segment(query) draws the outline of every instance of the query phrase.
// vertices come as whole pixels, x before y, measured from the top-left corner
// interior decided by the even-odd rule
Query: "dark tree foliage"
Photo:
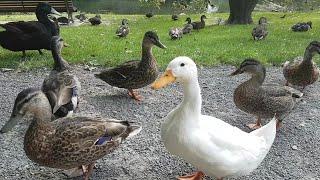
[[[252,19],[251,15],[253,10],[255,7],[258,1],[259,0],[229,0],[230,12],[229,18],[227,22],[229,24],[249,24],[253,22]]]

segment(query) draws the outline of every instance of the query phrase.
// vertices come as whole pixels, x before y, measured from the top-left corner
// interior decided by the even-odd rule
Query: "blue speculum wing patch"
[[[104,136],[100,137],[96,142],[95,145],[103,145],[105,142],[113,140],[112,139],[112,137],[110,136]]]

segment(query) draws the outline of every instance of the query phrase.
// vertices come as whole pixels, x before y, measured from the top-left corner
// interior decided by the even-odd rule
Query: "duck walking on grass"
[[[47,96],[52,107],[52,112],[57,118],[72,115],[77,108],[78,107],[81,88],[80,83],[78,79],[73,73],[67,61],[64,60],[61,56],[61,50],[63,46],[63,39],[58,36],[53,36],[51,43],[52,54],[54,61],[54,66],[48,77],[46,77],[44,81],[42,86],[42,90]]]
[[[88,20],[91,24],[92,25],[98,25],[102,23],[101,18],[101,16],[99,15],[94,16],[96,17],[89,18],[89,20]]]
[[[193,28],[192,24],[191,23],[191,19],[189,16],[186,20],[187,23],[182,30],[183,34],[186,34],[191,33],[191,32]]]
[[[128,89],[130,96],[134,99],[138,101],[142,100],[142,97],[138,95],[139,94],[133,90],[138,89],[146,86],[152,83],[156,79],[158,75],[158,71],[157,64],[156,60],[152,53],[152,47],[155,45],[165,50],[166,46],[161,43],[158,36],[155,32],[149,31],[145,33],[142,43],[142,55],[141,60],[135,60],[126,62],[116,67],[103,71],[98,74],[94,75],[104,81],[110,85],[115,87]]]
[[[165,117],[161,126],[161,138],[167,150],[171,153],[178,156],[186,161],[196,167],[199,171],[191,175],[179,177],[180,180],[201,180],[205,174],[209,176],[215,177],[220,180],[228,176],[240,176],[247,175],[259,166],[269,151],[273,143],[276,133],[276,120],[275,118],[265,126],[250,133],[245,132],[217,118],[210,116],[201,114],[201,106],[202,102],[200,86],[199,87],[197,68],[194,62],[189,57],[178,57],[170,62],[164,74],[151,85],[152,89],[159,89],[176,81],[182,84],[184,96],[182,102]]]
[[[83,173],[84,179],[88,180],[96,161],[115,150],[126,138],[136,135],[142,128],[132,124],[127,121],[121,121],[113,119],[93,117],[69,117],[61,118],[51,122],[52,114],[50,104],[46,96],[42,91],[29,89],[22,92],[17,97],[14,111],[11,116],[9,122],[15,122],[27,114],[31,114],[33,118],[31,123],[28,128],[24,138],[24,150],[29,159],[42,166],[67,170],[82,169]],[[0,131],[7,130],[4,128]]]
[[[54,36],[59,35],[59,26],[55,22],[51,21],[48,17],[49,14],[54,14],[61,15],[47,3],[38,3],[36,10],[36,14],[38,21],[32,21],[24,22],[26,21],[11,22],[4,24],[0,24],[0,45],[4,48],[13,51],[17,52],[18,51],[22,51],[24,59],[26,55],[25,50],[38,50],[40,54],[42,54],[41,49],[45,49],[50,50],[50,45],[51,37]]]
[[[202,29],[205,27],[205,23],[204,19],[206,19],[208,18],[204,15],[202,15],[200,19],[202,20],[199,22],[193,22],[191,23],[193,27],[193,29],[197,30]]]
[[[172,40],[174,40],[182,38],[183,31],[179,28],[171,28],[169,31],[169,36],[170,36]]]
[[[265,17],[261,17],[259,20],[258,25],[254,28],[253,28],[252,32],[252,36],[254,40],[260,40],[264,39],[268,35],[267,26],[267,19]]]
[[[129,34],[130,30],[129,26],[128,25],[128,21],[127,19],[123,19],[121,25],[121,27],[120,25],[116,32],[116,35],[119,37],[125,37]]]
[[[312,22],[310,21],[308,22],[301,22],[296,24],[291,27],[292,31],[297,32],[304,32],[309,30],[312,29]]]
[[[294,59],[291,61],[286,61],[284,64],[283,69],[283,73],[286,80],[286,85],[293,84],[291,85],[302,86],[302,91],[307,86],[314,83],[318,80],[319,74],[319,69],[316,64],[312,61],[313,56],[317,53],[320,54],[320,42],[318,41],[312,41],[307,47],[304,54],[304,57],[298,57]]]
[[[294,89],[287,86],[282,86],[278,84],[263,84],[266,74],[266,70],[264,66],[258,61],[254,59],[245,59],[241,64],[239,68],[231,74],[233,76],[244,73],[247,73],[251,75],[251,78],[237,87],[234,92],[234,102],[237,107],[241,110],[257,117],[256,123],[247,125],[251,129],[257,129],[261,127],[261,118],[272,118],[276,113],[277,123],[277,129],[280,127],[282,119],[289,114],[295,105],[295,98],[300,98],[303,94],[299,91]]]

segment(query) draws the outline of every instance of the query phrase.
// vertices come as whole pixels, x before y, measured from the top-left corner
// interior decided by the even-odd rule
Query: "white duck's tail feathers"
[[[276,130],[277,120],[275,115],[272,120],[267,124],[258,129],[251,132],[250,134],[256,136],[262,137],[266,140],[266,144],[271,147],[271,145],[272,145],[276,135]]]

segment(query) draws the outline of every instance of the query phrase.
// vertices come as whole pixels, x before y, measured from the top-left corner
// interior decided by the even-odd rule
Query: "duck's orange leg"
[[[128,92],[129,96],[138,101],[140,101],[144,98],[135,91],[131,89],[128,89],[129,93]]]
[[[202,180],[204,176],[204,173],[202,171],[198,171],[190,175],[182,176],[178,177],[178,180]]]
[[[256,122],[257,123],[251,124],[246,125],[251,129],[253,130],[258,129],[261,127],[261,119],[259,116]]]

